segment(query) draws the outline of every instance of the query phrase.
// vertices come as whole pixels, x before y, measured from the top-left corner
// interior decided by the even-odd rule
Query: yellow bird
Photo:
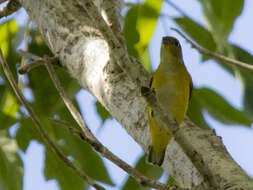
[[[191,94],[192,86],[192,81],[191,77],[186,68],[183,61],[181,47],[179,42],[176,38],[167,36],[162,39],[161,51],[160,58],[161,58],[159,67],[153,74],[150,87],[155,91],[156,98],[160,103],[164,111],[170,114],[174,117],[179,125],[183,120],[187,111],[188,106]],[[163,162],[166,148],[172,136],[167,132],[165,128],[161,126],[155,118],[152,111],[149,105],[147,107],[148,121],[151,135],[152,139],[152,143],[149,149],[148,161],[152,163],[160,166]]]

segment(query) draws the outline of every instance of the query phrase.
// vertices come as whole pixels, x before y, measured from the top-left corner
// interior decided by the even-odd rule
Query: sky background
[[[203,63],[200,62],[200,57],[197,51],[193,49],[179,36],[168,28],[175,27],[171,20],[162,16],[158,21],[156,30],[150,44],[149,50],[153,70],[159,65],[160,45],[162,36],[168,35],[177,37],[181,43],[183,50],[183,55],[186,66],[192,77],[193,81],[195,87],[208,87],[213,89],[223,96],[234,106],[239,109],[242,108],[242,88],[240,82],[214,62],[210,61]],[[133,166],[136,162],[143,152],[139,145],[130,137],[115,119],[108,119],[103,126],[100,119],[96,116],[96,110],[94,104],[96,99],[84,90],[82,90],[77,94],[77,98],[81,105],[81,111],[88,125],[101,142],[115,154],[125,161]],[[253,178],[253,153],[252,149],[253,141],[253,132],[252,128],[248,128],[237,126],[231,126],[225,125],[215,120],[206,112],[205,117],[210,126],[215,128],[217,135],[221,136],[224,144],[229,152],[237,163]],[[58,190],[57,182],[54,180],[46,181],[43,176],[44,148],[34,140],[25,153],[20,152],[23,160],[25,169],[24,182],[24,190]],[[253,40],[252,36],[253,28],[252,22],[253,14],[253,0],[245,0],[244,8],[242,13],[235,22],[234,28],[229,37],[229,41],[239,45],[248,51],[253,55]],[[204,20],[202,13],[202,9],[197,0],[176,0],[175,3],[196,21],[203,24]],[[126,173],[106,159],[103,159],[110,174],[116,186],[112,187],[106,186],[106,188],[113,190],[119,189],[120,185],[126,180]],[[162,9],[162,13],[171,16],[181,16],[175,10],[164,3]],[[23,25],[27,16],[23,11],[16,16],[19,16],[18,23]]]

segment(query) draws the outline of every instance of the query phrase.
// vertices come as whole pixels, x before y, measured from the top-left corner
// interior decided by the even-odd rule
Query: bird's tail
[[[148,160],[148,162],[155,164],[160,166],[163,162],[165,154],[166,148],[171,138],[171,134],[170,136],[167,131],[157,123],[154,115],[152,115],[152,111],[150,106],[147,106],[148,121],[151,135],[152,141],[152,143],[149,149]]]
[[[161,166],[161,164],[162,164],[164,160],[165,153],[166,147],[164,150],[157,152],[154,150],[152,146],[150,146],[149,149],[148,158],[148,162],[149,162],[155,165]]]

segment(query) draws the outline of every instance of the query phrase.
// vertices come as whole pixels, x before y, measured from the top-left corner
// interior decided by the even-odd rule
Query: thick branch
[[[140,85],[147,86],[150,76],[141,67],[139,63],[129,58],[123,44],[118,39],[114,34],[112,29],[101,20],[101,15],[96,7],[88,1],[42,0],[23,0],[22,4],[35,23],[54,54],[59,56],[61,63],[65,65],[68,71],[80,84],[94,95],[110,112],[113,117],[118,120],[131,136],[146,150],[150,142],[150,136],[145,112],[146,102],[140,93]],[[211,131],[204,131],[193,125],[190,121],[186,121],[175,134],[176,141],[172,141],[167,148],[165,160],[162,167],[180,183],[184,187],[191,188],[200,184],[204,188],[225,189],[229,186],[231,190],[238,188],[248,189],[253,188],[253,184],[239,166],[230,157],[223,146],[219,138],[214,135]]]
[[[80,0],[75,0],[78,2],[78,6],[82,7],[84,12],[88,13],[87,14],[93,22],[94,27],[95,27],[100,31],[103,38],[107,43],[109,46],[110,56],[113,61],[117,62],[117,64],[120,68],[124,72],[128,75],[125,75],[133,82],[134,82],[140,87],[142,81],[138,80],[138,77],[139,71],[135,69],[134,64],[134,63],[130,58],[128,55],[124,45],[119,41],[113,31],[108,25],[101,15],[99,13],[97,8],[92,0],[86,0],[86,3],[84,3]]]
[[[123,2],[118,0],[107,0],[102,2],[102,10],[105,11],[101,14],[108,24],[117,38],[121,43],[124,43],[123,28],[123,19],[121,15],[121,10],[123,6]],[[106,16],[103,16],[104,15]]]
[[[8,16],[15,12],[20,8],[21,8],[21,4],[16,0],[9,0],[9,1],[6,6],[1,9],[0,10],[0,18]]]

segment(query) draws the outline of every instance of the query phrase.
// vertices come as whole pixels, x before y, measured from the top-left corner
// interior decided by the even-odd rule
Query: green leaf
[[[29,76],[29,84],[28,84],[31,89],[33,93],[34,98],[33,107],[36,110],[37,114],[50,115],[51,115],[56,112],[54,112],[55,107],[62,106],[63,106],[61,99],[58,94],[57,91],[53,85],[51,80],[45,67],[39,67],[29,72],[28,78]],[[49,55],[47,56],[52,56],[51,52],[45,43],[41,40],[41,36],[40,35],[37,31],[31,30],[30,33],[32,40],[30,44],[29,45],[29,50],[34,54],[40,56]],[[60,69],[56,68],[57,72]],[[46,97],[45,95],[46,92]]]
[[[144,154],[139,160],[136,165],[135,168],[139,171],[146,176],[151,178],[155,180],[159,179],[161,176],[163,172],[163,170],[159,167],[151,165],[146,163],[146,157]],[[149,189],[149,188],[141,186],[140,184],[136,182],[133,178],[129,176],[127,180],[123,186],[122,190],[131,190],[129,189],[138,190],[145,190]]]
[[[171,186],[180,187],[182,186],[171,176],[168,178],[167,184]]]
[[[39,67],[30,72],[29,73],[29,87],[32,91],[34,98],[33,107],[37,113],[48,117],[57,113],[61,110],[65,108],[65,105],[59,95],[51,80],[45,67]],[[75,95],[80,88],[76,81],[69,76],[63,69],[57,67],[55,68],[58,78],[59,78],[64,89],[71,99],[74,100]],[[42,41],[41,37],[37,31],[31,30],[31,34],[32,40],[30,44],[29,43],[29,48],[31,51],[33,53],[40,56],[49,55],[47,56],[52,56],[51,52],[44,42]],[[45,95],[46,92],[46,97]]]
[[[10,44],[9,46],[10,41],[9,40],[15,35],[18,30],[18,25],[17,25],[15,20],[10,20],[0,25],[0,32],[1,36],[0,41],[0,46],[2,50],[4,56],[6,57],[8,55],[9,51],[9,48]]]
[[[88,189],[86,184],[83,179],[82,179],[58,157],[55,153],[51,151],[51,148],[47,147],[46,152],[45,160],[45,164],[44,173],[47,180],[54,179],[56,179],[61,189],[62,190],[67,190],[71,189],[76,190],[81,190]]]
[[[96,104],[96,109],[98,114],[102,120],[102,122],[103,124],[105,120],[109,118],[112,118],[111,114],[105,109],[103,105],[101,105],[101,103],[97,101],[96,100],[95,106]]]
[[[7,131],[0,131],[0,183],[0,189],[3,190],[22,190],[23,182],[23,164],[20,157],[18,153],[18,147],[14,139],[11,139],[8,134]]]
[[[195,87],[192,92],[192,95],[191,100],[190,100],[188,109],[187,114],[189,116],[190,120],[194,122],[198,127],[206,129],[209,129],[210,127],[206,122],[203,116],[202,109],[203,111],[203,107],[200,102],[201,97],[200,97],[198,93],[195,92]]]
[[[50,77],[48,77],[48,73],[44,67],[39,67],[29,73],[29,86],[32,90],[34,97],[34,102],[32,103],[34,108],[38,114],[49,115],[53,114],[54,112],[54,108],[57,106],[63,105],[62,101],[54,86],[52,84]],[[45,93],[47,94],[45,98]]]
[[[209,114],[210,114],[216,119],[224,123],[225,124],[235,125],[239,125],[250,126],[252,121],[253,120],[248,119],[242,111],[238,110],[233,107],[222,97],[214,91],[210,89],[206,88],[201,88],[195,90],[199,98],[199,102],[203,108],[207,110]]]
[[[19,107],[19,105],[17,103],[16,99],[13,95],[13,94],[9,92],[6,94],[5,103],[3,107],[3,113],[9,116],[14,118],[16,115],[18,111]]]
[[[39,115],[43,125],[54,142],[58,144],[58,147],[62,149],[66,156],[71,156],[76,164],[80,168],[93,178],[107,184],[112,185],[113,184],[100,157],[95,153],[87,143],[85,143],[77,137],[70,134],[68,130],[63,127],[55,126],[51,126],[48,120],[49,116],[45,116]],[[20,120],[21,125],[17,132],[16,138],[19,145],[22,150],[25,151],[29,144],[31,140],[36,140],[44,144],[44,139],[42,139],[40,134],[36,128],[34,124],[30,118]],[[84,184],[78,182],[79,177],[74,174],[67,168],[63,172],[50,173],[52,166],[50,165],[55,165],[55,156],[53,161],[48,160],[53,158],[52,154],[48,159],[46,164],[45,175],[49,179],[56,179],[60,185],[64,189],[68,189],[71,185],[72,182],[76,182],[76,189],[84,189]],[[64,119],[70,119],[72,123],[74,123],[73,119],[66,109],[61,110],[59,117],[64,117]],[[62,177],[57,175],[63,175],[68,176],[75,175],[69,181]],[[60,168],[65,167],[65,163],[56,164],[56,167]],[[66,172],[66,175],[63,173]],[[53,162],[53,164],[50,163]]]
[[[127,43],[127,47],[129,54],[139,59],[140,59],[143,64],[144,67],[149,71],[151,70],[150,61],[148,51],[148,45],[151,38],[154,32],[156,26],[157,20],[160,14],[160,9],[163,1],[161,0],[155,0],[157,1],[150,0],[146,0],[143,4],[139,4],[132,6],[131,7],[126,16],[125,21],[124,33]]]
[[[67,155],[71,156],[76,164],[91,177],[94,179],[110,185],[114,185],[112,181],[109,176],[104,164],[99,155],[95,152],[93,150],[90,145],[85,142],[78,137],[74,136],[67,131],[64,127],[55,125],[53,128],[55,137],[57,139],[56,141],[63,151],[64,151],[65,155]]]
[[[155,29],[158,17],[160,14],[160,9],[162,5],[163,0],[155,0],[157,1],[151,0],[145,0],[145,3],[139,7],[139,11],[137,23],[136,27],[138,32],[139,32],[140,38],[139,42],[136,45],[136,46],[139,51],[139,52],[143,52],[146,49],[149,42],[152,36]]]
[[[53,84],[45,68],[44,67],[40,67],[29,73],[29,86],[33,92],[34,98],[33,106],[37,113],[42,114],[46,116],[52,115],[56,113],[60,110],[64,108],[66,109],[65,105],[60,97],[60,96]],[[75,98],[75,95],[80,88],[76,82],[72,79],[64,72],[60,69],[56,69],[56,71],[57,75],[60,80],[63,87],[66,92],[72,100]],[[45,96],[45,92],[46,94],[46,99]],[[43,80],[40,79],[43,78]]]
[[[112,185],[113,184],[100,157],[93,151],[89,145],[78,138],[70,134],[68,130],[63,127],[59,126],[48,126],[47,120],[42,118],[43,124],[47,131],[50,136],[53,140],[64,153],[66,156],[70,156],[73,160],[75,164],[93,178],[107,184]],[[46,151],[45,176],[48,179],[56,179],[58,182],[62,189],[68,189],[71,187],[75,189],[84,189],[85,184],[83,182],[78,176],[61,161],[55,153],[51,151],[51,147],[49,148],[46,144]],[[21,119],[21,125],[17,132],[16,138],[19,145],[22,150],[25,151],[29,144],[31,140],[36,140],[44,144],[44,140],[42,139],[40,134],[35,127],[33,122],[29,119]],[[75,182],[75,185],[71,184]]]
[[[6,89],[7,89],[5,84],[1,85],[0,86],[0,109],[2,110],[5,103],[5,97],[7,93],[6,94]]]
[[[17,131],[16,133],[16,137],[17,143],[20,149],[24,151],[25,152],[31,140],[36,140],[41,143],[43,142],[42,138],[34,123],[31,119],[32,118],[22,118],[20,121],[20,126]]]
[[[140,60],[143,66],[147,71],[151,72],[151,64],[149,54],[148,48],[146,48],[142,53],[142,57],[141,55]]]
[[[102,182],[110,185],[114,185],[112,181],[109,176],[104,164],[99,155],[95,152],[93,150],[90,145],[85,142],[78,137],[75,136],[68,131],[64,126],[57,125],[56,126],[54,122],[51,133],[53,135],[55,142],[57,142],[60,147],[64,152],[67,155],[71,156],[74,160],[75,163],[92,178]],[[75,127],[76,126],[76,122],[73,118],[69,111],[64,107],[58,111],[57,114],[58,118],[67,121],[71,125]],[[78,102],[74,101],[74,104],[77,108],[77,103]]]
[[[253,65],[253,56],[248,52],[242,48],[236,45],[232,44],[231,47],[232,45],[234,56],[235,54],[235,58],[240,61],[242,61],[248,64]],[[245,71],[248,71],[246,68]],[[250,71],[249,71],[250,73],[252,72]],[[240,68],[242,67],[237,67]]]
[[[17,32],[19,28],[15,20],[9,20],[4,23],[0,25],[0,35],[1,33],[0,42],[0,46],[2,50],[8,64],[12,72],[12,73],[16,73],[16,64],[19,60],[19,58],[16,52],[17,40]],[[17,76],[18,75],[14,74],[14,77],[17,78]]]
[[[137,58],[139,57],[138,53],[134,46],[139,40],[139,34],[137,30],[136,29],[137,20],[138,14],[138,7],[136,6],[132,8],[131,8],[127,13],[125,17],[125,21],[124,28],[123,30],[126,41],[127,48],[129,55],[133,56]]]
[[[243,99],[244,111],[248,116],[253,117],[253,102],[252,98],[253,94],[253,85],[251,81],[251,84],[248,80],[248,82],[246,82],[244,90],[244,95]]]
[[[250,116],[251,117],[253,117],[253,98],[252,100],[253,94],[253,78],[252,71],[240,67],[236,67],[236,74],[235,76],[242,82],[244,94],[243,100],[244,112]],[[253,65],[253,56],[245,50],[240,47],[236,46],[237,45],[232,45],[234,55],[236,60],[242,61],[251,65]]]
[[[187,17],[177,17],[179,18],[174,18],[174,20],[180,28],[184,30],[184,32],[188,35],[197,43],[201,46],[211,51],[216,51],[216,44],[213,38],[211,33],[205,28],[199,24]]]
[[[6,87],[6,85],[0,85],[0,119],[1,123],[0,126],[0,130],[9,128],[11,126],[17,122],[18,120],[14,117],[16,114],[18,110],[18,105],[15,98],[13,96],[8,90]],[[12,106],[13,104],[13,108]]]
[[[0,126],[0,130],[6,129],[10,127],[14,124],[18,122],[18,120],[12,117],[10,117],[10,116],[0,112],[0,122],[1,122]]]
[[[231,30],[232,30],[235,19],[239,16],[242,10],[244,2],[244,0],[199,0],[201,3],[203,7],[205,16],[209,26],[211,29],[212,34],[218,38],[215,40],[222,40],[220,41],[226,40]]]

